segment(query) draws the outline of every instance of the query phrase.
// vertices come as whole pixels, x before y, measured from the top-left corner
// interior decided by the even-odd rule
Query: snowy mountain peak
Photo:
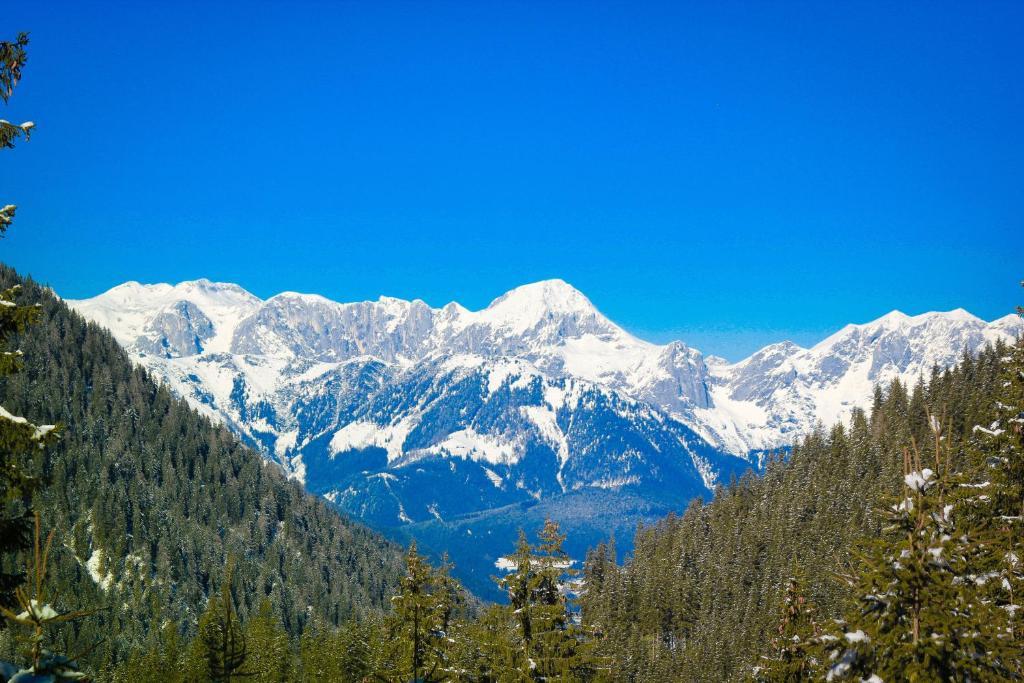
[[[589,299],[573,286],[561,279],[549,279],[520,286],[510,290],[493,301],[487,309],[492,310],[500,308],[511,310],[528,311],[538,309],[559,312],[575,312],[596,310]]]
[[[916,315],[910,315],[898,310],[894,310],[873,321],[857,326],[862,328],[885,327],[914,326],[939,321],[963,323],[986,323],[962,308],[958,308],[945,312],[928,312]]]
[[[597,322],[603,332],[610,324],[597,310],[587,297],[563,280],[553,279],[520,286],[495,299],[487,308],[472,315],[467,322],[471,322],[509,330],[516,334],[522,334],[536,327],[553,321],[571,319],[591,327]]]
[[[841,419],[870,399],[872,385],[898,378],[911,385],[933,368],[953,365],[965,351],[975,353],[988,342],[1020,336],[1024,322],[1012,314],[990,324],[961,309],[912,315],[896,310],[868,323],[848,325],[808,350],[789,341],[772,344],[734,365],[703,354],[680,341],[658,346],[632,336],[602,315],[588,298],[564,280],[554,279],[522,285],[499,297],[483,310],[471,311],[454,302],[435,310],[422,301],[382,296],[376,300],[342,304],[319,295],[283,292],[263,302],[237,285],[200,279],[171,285],[128,282],[91,299],[67,302],[84,315],[111,328],[121,343],[141,357],[182,361],[182,367],[173,369],[190,383],[217,365],[227,364],[215,383],[230,393],[235,382],[230,373],[241,373],[248,387],[267,387],[271,394],[292,382],[290,373],[325,372],[330,364],[371,361],[398,373],[443,359],[474,359],[474,364],[506,364],[513,358],[527,363],[547,378],[584,380],[650,404],[696,430],[712,444],[734,453],[789,444],[819,420],[827,424]]]

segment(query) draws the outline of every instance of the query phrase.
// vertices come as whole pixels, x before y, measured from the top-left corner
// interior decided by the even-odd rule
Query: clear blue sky
[[[72,297],[90,296],[128,279],[152,282],[204,277],[237,282],[263,297],[283,290],[314,291],[342,301],[397,295],[440,305],[454,298],[474,309],[517,284],[556,276],[575,284],[614,320],[655,341],[680,337],[701,349],[734,358],[782,337],[806,344],[849,321],[867,321],[896,307],[909,313],[962,307],[989,319],[1008,313],[1024,296],[1017,283],[1024,275],[1024,2],[723,2],[698,3],[158,2],[84,3],[20,2],[4,6],[4,34],[32,31],[24,81],[0,117],[39,125],[31,143],[0,153],[0,201],[19,204],[17,224],[0,246],[0,258]]]

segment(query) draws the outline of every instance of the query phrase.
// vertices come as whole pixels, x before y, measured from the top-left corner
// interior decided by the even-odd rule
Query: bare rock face
[[[195,355],[203,352],[203,342],[214,335],[214,327],[212,321],[191,301],[178,301],[159,311],[148,324],[144,333],[136,339],[135,346],[142,352],[169,358]]]

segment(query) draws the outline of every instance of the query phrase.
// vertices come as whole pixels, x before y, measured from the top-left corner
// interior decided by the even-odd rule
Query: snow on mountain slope
[[[1022,334],[1024,322],[1012,315],[989,324],[963,311],[907,316],[896,311],[868,324],[848,326],[807,350],[789,342],[773,344],[734,365],[678,342],[658,346],[635,337],[604,317],[583,294],[557,279],[517,287],[477,312],[452,303],[440,308],[383,296],[376,301],[339,303],[317,295],[286,292],[262,301],[236,285],[197,280],[176,285],[127,283],[91,299],[66,302],[86,317],[108,327],[134,358],[204,414],[223,422],[335,506],[391,534],[410,534],[439,550],[462,550],[460,571],[486,587],[496,553],[505,552],[510,531],[552,514],[584,547],[614,528],[627,543],[637,522],[651,522],[748,469],[760,450],[789,445],[819,422],[828,425],[871,403],[873,387],[897,378],[909,385],[990,342]]]
[[[236,285],[200,279],[172,286],[167,284],[143,285],[137,282],[127,282],[91,299],[67,302],[85,317],[111,330],[117,340],[127,348],[169,357],[192,355],[203,352],[223,352],[229,349],[234,330],[240,320],[254,312],[261,302],[258,298]]]
[[[244,420],[240,403],[243,384],[245,399],[284,412],[297,377],[308,383],[353,360],[376,360],[399,372],[435,357],[480,364],[512,358],[525,362],[546,377],[586,380],[657,407],[702,435],[710,443],[735,454],[787,445],[818,422],[829,424],[846,418],[854,406],[867,406],[874,385],[898,378],[911,385],[935,366],[948,367],[964,352],[975,353],[986,343],[1021,335],[1024,325],[1016,315],[987,323],[962,310],[910,316],[895,311],[871,323],[848,326],[808,350],[787,342],[771,345],[736,364],[705,356],[681,342],[657,345],[638,339],[604,317],[583,294],[559,279],[524,285],[504,294],[481,311],[469,311],[454,302],[437,310],[422,302],[381,297],[377,302],[338,303],[317,295],[282,293],[263,302],[236,285],[199,280],[174,286],[126,283],[92,299],[68,302],[85,316],[111,328],[119,340],[156,373],[213,416],[219,416],[254,438],[275,440],[276,431],[268,424]]]
[[[974,354],[999,339],[1010,340],[1024,333],[1024,320],[1012,314],[989,324],[962,309],[909,316],[896,310],[868,324],[849,325],[807,350],[789,342],[771,345],[735,365],[715,365],[712,369],[712,408],[695,411],[696,422],[706,422],[714,432],[712,439],[734,452],[775,447],[789,443],[819,422],[827,426],[847,419],[855,407],[868,408],[876,385],[884,387],[896,379],[909,386],[929,378],[934,367],[943,369],[954,365],[965,353]]]

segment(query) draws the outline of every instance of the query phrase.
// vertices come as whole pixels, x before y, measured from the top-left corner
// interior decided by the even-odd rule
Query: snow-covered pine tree
[[[534,634],[532,588],[535,581],[535,569],[533,561],[533,553],[524,531],[520,530],[515,551],[508,559],[512,565],[511,571],[498,580],[498,584],[507,594],[512,617],[517,627],[516,636],[521,653],[518,664],[524,679],[528,679],[535,664],[532,657]]]
[[[14,42],[0,41],[0,97],[6,105],[22,75],[22,68],[28,58],[25,49],[29,41],[28,34],[23,32],[18,34]],[[19,124],[14,124],[4,119],[0,119],[0,148],[12,148],[19,137],[28,139],[34,126],[33,122],[29,121]],[[6,230],[13,220],[16,208],[14,204],[0,205],[0,235]]]
[[[450,586],[446,575],[439,575],[418,552],[415,541],[410,544],[406,559],[406,575],[401,579],[399,592],[392,600],[399,638],[405,650],[399,662],[400,675],[410,680],[428,682],[444,679],[444,663],[447,658],[447,635],[445,629],[445,620],[450,619],[452,607],[449,595]]]
[[[87,611],[60,612],[52,605],[53,597],[46,580],[49,555],[55,531],[51,530],[45,541],[41,542],[40,517],[37,512],[34,516],[34,540],[32,557],[28,566],[30,581],[30,588],[19,587],[15,589],[16,609],[0,608],[0,616],[13,624],[29,628],[29,635],[24,639],[27,645],[27,666],[20,667],[10,662],[0,662],[0,681],[12,683],[56,683],[88,679],[87,675],[79,670],[76,658],[63,655],[46,648],[47,632],[50,627],[80,619],[94,613]]]
[[[547,520],[538,535],[538,544],[531,547],[522,531],[511,561],[514,569],[498,582],[508,593],[513,619],[517,626],[517,639],[523,648],[519,674],[526,680],[599,680],[604,667],[594,653],[593,643],[587,638],[574,613],[568,594],[571,580],[578,574],[564,548],[565,536],[555,521]]]
[[[1002,617],[993,623],[993,628],[1002,627],[999,636],[1005,658],[1017,676],[1024,679],[1024,625],[1021,621],[1021,603],[1024,592],[1024,462],[1024,339],[1002,348],[1002,369],[998,388],[991,410],[991,422],[974,425],[967,451],[969,470],[959,481],[956,491],[957,507],[985,544],[971,575],[966,578],[985,599],[998,607],[997,616]]]
[[[821,631],[816,606],[807,598],[807,582],[801,570],[796,566],[791,577],[787,580],[777,632],[771,640],[771,652],[762,659],[754,677],[756,681],[768,683],[799,683],[820,679],[822,664],[820,641]]]
[[[859,572],[849,580],[859,605],[849,613],[843,633],[833,637],[826,680],[845,679],[876,681],[909,680],[924,682],[1003,680],[1010,673],[1006,665],[1005,641],[999,637],[1002,610],[982,596],[972,579],[980,558],[987,553],[986,541],[978,537],[967,516],[960,512],[950,491],[950,448],[938,420],[932,417],[933,461],[926,467],[915,444],[904,452],[904,497],[886,510],[887,523],[880,538],[871,541],[859,560]]]
[[[14,588],[24,580],[24,574],[12,566],[16,553],[29,550],[32,524],[30,502],[39,482],[33,474],[32,462],[39,454],[39,450],[57,436],[53,425],[36,426],[22,417],[14,415],[0,405],[0,517],[0,606],[14,607]],[[11,337],[37,321],[39,314],[38,305],[20,305],[16,302],[21,288],[16,286],[0,292],[0,376],[12,375],[21,369],[22,359],[20,350],[8,348]],[[26,58],[27,33],[21,33],[14,42],[0,41],[0,99],[7,103],[22,75],[21,70]],[[12,147],[15,139],[22,134],[27,136],[32,124],[17,126],[0,119],[0,148]],[[5,205],[0,210],[0,238],[5,234],[14,217],[15,205]]]

